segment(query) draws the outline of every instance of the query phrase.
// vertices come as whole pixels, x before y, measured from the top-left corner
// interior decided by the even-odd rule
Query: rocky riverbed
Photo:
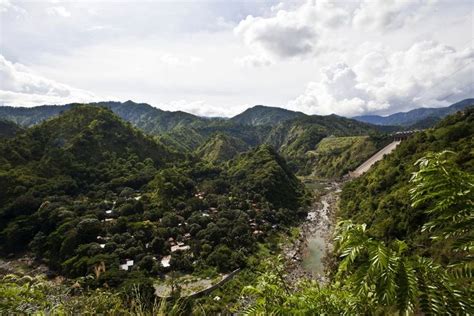
[[[283,252],[286,258],[288,275],[289,282],[292,282],[300,278],[304,277],[317,280],[322,283],[328,282],[326,271],[330,258],[329,254],[333,251],[333,245],[332,241],[335,222],[335,216],[340,190],[341,183],[334,182],[329,184],[324,188],[325,193],[313,204],[308,214],[307,219],[300,227],[300,232],[298,238],[293,242],[283,247]]]

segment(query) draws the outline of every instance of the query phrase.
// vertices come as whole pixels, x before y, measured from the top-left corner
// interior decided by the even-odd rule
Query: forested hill
[[[0,138],[12,137],[20,131],[22,130],[22,128],[13,122],[6,120],[0,119]]]
[[[72,106],[70,110],[31,128],[10,139],[0,139],[0,256],[15,255],[27,251],[54,271],[71,278],[87,275],[100,265],[106,267],[106,271],[95,278],[84,280],[88,287],[124,287],[125,292],[130,291],[129,285],[138,284],[152,294],[151,281],[171,271],[206,273],[228,272],[246,265],[246,257],[257,250],[257,243],[282,227],[288,227],[306,216],[307,194],[302,184],[294,175],[283,160],[270,146],[260,146],[227,162],[225,166],[214,165],[186,155],[176,153],[137,130],[107,109],[93,106]],[[132,261],[134,266],[124,270],[120,265]],[[159,263],[168,257],[169,264]]]
[[[196,154],[203,159],[207,161],[214,162],[218,162],[225,161],[229,160],[233,158],[238,154],[249,150],[250,146],[240,139],[235,137],[230,136],[223,133],[218,133],[212,136],[202,145],[196,150]]]
[[[205,123],[208,123],[210,119],[203,118],[187,113],[179,111],[173,112],[161,110],[144,103],[137,103],[130,101],[125,102],[100,102],[87,104],[91,106],[105,107],[110,109],[123,119],[130,122],[147,133],[158,133],[182,126],[188,127]],[[28,127],[39,123],[51,117],[56,116],[65,111],[78,104],[65,104],[67,105],[57,106],[47,105],[28,108],[22,107],[16,107],[0,106],[0,118],[6,119],[14,122],[21,126]],[[219,119],[214,120],[219,121]]]
[[[286,121],[295,118],[307,116],[304,113],[287,110],[282,108],[258,105],[248,109],[241,113],[231,118],[230,121],[238,124],[247,125],[251,125],[255,126],[260,125],[271,125]]]
[[[386,142],[386,138],[379,132],[375,126],[335,115],[323,116],[312,115],[282,122],[274,126],[269,132],[265,140],[265,143],[277,148],[280,153],[289,160],[290,164],[301,174],[314,174],[320,176],[338,177],[342,175],[355,165],[363,162],[366,158],[372,154]],[[366,143],[365,150],[358,152],[354,151],[346,153],[343,157],[343,163],[339,164],[339,168],[337,172],[329,175],[328,170],[334,160],[331,158],[337,158],[341,153],[341,147],[342,143],[347,143],[347,136],[370,136],[364,139]],[[314,151],[316,151],[320,142],[327,138],[331,138],[334,145],[318,155],[314,155]]]
[[[437,108],[420,108],[405,112],[401,112],[389,115],[390,116],[382,116],[374,115],[358,116],[354,117],[355,120],[378,125],[402,126],[407,127],[412,126],[416,128],[417,126],[424,127],[430,127],[434,126],[436,122],[448,115],[455,113],[466,108],[474,106],[474,99],[470,98],[453,104],[447,107]]]
[[[117,102],[103,102],[90,104],[95,107],[106,107],[122,118],[148,134],[156,135],[163,144],[179,152],[193,153],[207,160],[223,161],[234,157],[235,153],[264,144],[270,145],[287,159],[293,171],[302,174],[316,174],[323,177],[332,176],[339,177],[361,162],[382,146],[385,142],[380,136],[384,133],[376,126],[334,115],[324,116],[308,115],[279,108],[260,106],[254,107],[231,119],[209,118],[198,117],[187,113],[162,111],[147,104],[140,104],[129,101],[123,103]],[[32,108],[22,108],[0,107],[0,116],[26,126],[30,126],[60,114],[75,105],[43,106]],[[327,137],[351,137],[354,136],[371,136],[363,139],[368,141],[360,147],[365,149],[361,151],[339,146],[338,139],[331,139],[334,146],[328,147],[316,155],[312,154],[321,140]],[[337,161],[336,157],[343,150],[345,159]],[[338,171],[333,174],[327,170],[335,170],[335,165]],[[347,144],[347,139],[341,139],[342,143]]]
[[[118,157],[127,157],[133,154],[139,159],[151,158],[156,165],[162,165],[173,160],[179,155],[171,152],[166,148],[141,132],[133,128],[130,124],[123,121],[106,108],[83,106],[74,106],[59,117],[46,121],[40,125],[33,127],[17,137],[4,143],[2,149],[2,158],[12,165],[17,165],[25,162],[55,159],[54,153],[61,155],[71,155],[85,163],[98,163],[106,159],[109,154]]]
[[[440,152],[446,150],[456,152],[450,159],[456,165],[460,166],[464,171],[473,173],[474,169],[474,108],[447,117],[434,128],[417,133],[401,143],[392,153],[373,166],[371,170],[359,178],[353,180],[344,187],[341,198],[341,217],[350,218],[360,223],[367,223],[371,234],[384,240],[392,240],[396,238],[402,240],[407,239],[410,245],[415,245],[419,252],[433,252],[439,255],[447,255],[447,249],[439,248],[431,248],[427,234],[420,234],[421,227],[428,219],[425,214],[423,207],[414,209],[410,205],[409,192],[410,186],[409,182],[411,175],[417,168],[414,164],[417,160],[431,152]]]

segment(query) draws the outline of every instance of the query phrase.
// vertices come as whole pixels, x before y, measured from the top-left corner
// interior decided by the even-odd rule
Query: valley
[[[142,104],[115,104],[115,110],[98,105],[71,105],[64,112],[39,122],[54,110],[48,106],[37,123],[30,127],[7,123],[0,144],[0,201],[0,235],[1,273],[0,291],[9,301],[0,301],[0,307],[17,312],[35,311],[54,312],[58,309],[87,314],[87,308],[136,314],[138,306],[151,314],[160,309],[196,314],[240,312],[254,308],[305,308],[291,303],[302,295],[315,304],[311,313],[320,313],[320,300],[328,300],[325,312],[349,311],[356,313],[388,303],[371,301],[372,294],[354,296],[360,284],[371,286],[372,279],[360,281],[366,264],[357,265],[374,254],[362,252],[376,244],[382,255],[402,255],[405,250],[394,251],[401,241],[412,255],[392,260],[404,260],[403,267],[412,265],[423,282],[449,276],[427,275],[422,266],[409,260],[427,260],[434,265],[455,264],[465,256],[465,249],[453,253],[449,243],[436,244],[422,229],[433,217],[429,211],[430,203],[415,207],[410,203],[412,191],[412,175],[431,164],[416,162],[436,153],[447,157],[436,160],[432,168],[446,163],[460,186],[469,184],[473,163],[473,109],[468,109],[449,116],[434,127],[408,135],[400,143],[391,133],[372,125],[336,116],[312,116],[260,106],[246,111],[234,122],[218,119],[204,122],[184,113],[167,112],[163,118],[165,125],[151,127],[134,110],[143,109],[144,113],[158,113]],[[466,204],[452,204],[452,209],[468,212],[471,191],[462,188],[460,192],[466,192]],[[465,294],[450,299],[453,310],[463,310]],[[413,297],[408,300],[420,310],[426,308]],[[113,112],[119,110],[131,120],[127,122]],[[465,280],[449,279],[455,287]],[[22,296],[29,297],[29,304],[23,305]],[[355,169],[357,177],[346,177]],[[470,231],[462,230],[469,241]],[[28,115],[21,121],[34,120]]]

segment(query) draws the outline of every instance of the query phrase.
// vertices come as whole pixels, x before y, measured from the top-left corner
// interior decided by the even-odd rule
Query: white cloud
[[[239,24],[234,30],[235,34],[243,39],[244,43],[254,49],[259,53],[281,58],[296,57],[313,53],[316,47],[318,36],[312,17],[311,11],[309,6],[303,6],[297,10],[279,10],[275,16],[269,18],[248,16],[243,20]]]
[[[241,57],[234,59],[234,62],[243,67],[263,67],[272,65],[273,63],[271,60],[266,57],[262,55],[246,55],[248,56]]]
[[[56,6],[54,7],[50,7],[45,10],[48,15],[53,16],[63,17],[66,18],[71,16],[71,14],[65,7],[61,6]]]
[[[319,53],[328,51],[327,42],[335,35],[330,33],[335,29],[352,24],[362,29],[382,31],[391,30],[402,27],[406,24],[420,19],[436,0],[419,0],[415,1],[399,0],[363,0],[346,2],[342,1],[322,0],[307,0],[301,5],[288,8],[283,2],[271,8],[269,16],[256,17],[249,15],[234,28],[234,33],[242,39],[245,44],[253,50],[255,54],[259,54],[268,57],[284,58],[305,57],[313,57]],[[332,50],[338,48],[334,46]]]
[[[70,102],[85,102],[97,100],[97,97],[92,93],[50,80],[33,73],[30,69],[19,63],[13,63],[5,59],[4,56],[0,55],[0,102],[9,105],[17,105],[28,106],[44,104],[62,104]]]
[[[165,64],[173,66],[191,66],[198,63],[202,62],[202,59],[198,57],[194,56],[183,56],[172,54],[167,53],[162,55],[161,54],[160,61]]]
[[[435,0],[393,0],[389,1],[385,0],[362,0],[359,6],[353,13],[353,23],[355,26],[369,28],[383,31],[387,30],[391,30],[402,27],[406,24],[420,19],[426,11],[428,9],[437,1]]]
[[[304,93],[288,103],[288,108],[302,110],[308,113],[323,114],[357,115],[369,112],[374,113],[388,113],[401,110],[407,110],[422,106],[444,106],[465,97],[472,96],[474,83],[474,49],[470,48],[458,51],[451,47],[430,41],[413,44],[408,50],[391,52],[386,48],[380,47],[365,54],[352,68],[343,62],[323,69],[321,79],[317,81],[308,83]],[[363,44],[361,51],[366,49]]]
[[[17,17],[23,16],[27,15],[27,11],[21,7],[14,4],[9,0],[0,0],[0,14],[3,14],[8,12],[11,11],[15,13]]]
[[[220,107],[211,105],[206,102],[201,100],[195,101],[179,100],[171,102],[156,104],[157,108],[174,111],[179,110],[194,114],[195,115],[205,117],[223,117],[232,116],[237,114],[247,107],[245,106],[237,108],[233,108],[231,112],[229,112],[229,109],[221,106]]]

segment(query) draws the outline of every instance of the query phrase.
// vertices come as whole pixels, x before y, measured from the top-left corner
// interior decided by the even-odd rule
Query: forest
[[[30,127],[22,127],[10,122],[1,125],[0,150],[0,222],[0,252],[2,260],[12,260],[26,255],[47,267],[47,273],[30,275],[23,268],[0,275],[0,310],[12,313],[89,313],[174,315],[227,313],[301,315],[328,314],[472,314],[472,244],[474,110],[468,109],[447,117],[434,127],[415,133],[361,177],[346,181],[341,192],[334,241],[333,263],[327,270],[331,282],[323,285],[307,278],[291,282],[286,277],[286,262],[281,253],[282,243],[295,237],[295,230],[305,219],[315,194],[301,181],[308,178],[338,180],[390,141],[388,134],[374,126],[335,116],[304,116],[271,111],[272,115],[245,113],[233,122],[218,120],[203,123],[180,112],[177,124],[165,119],[172,127],[161,124],[158,132],[122,119],[107,107],[92,105],[73,105],[65,111]],[[179,278],[187,274],[209,279],[237,270],[241,273],[211,295],[193,299],[180,298]],[[160,300],[155,294],[156,282],[168,283],[172,289],[169,298]],[[270,124],[258,115],[277,120]]]

